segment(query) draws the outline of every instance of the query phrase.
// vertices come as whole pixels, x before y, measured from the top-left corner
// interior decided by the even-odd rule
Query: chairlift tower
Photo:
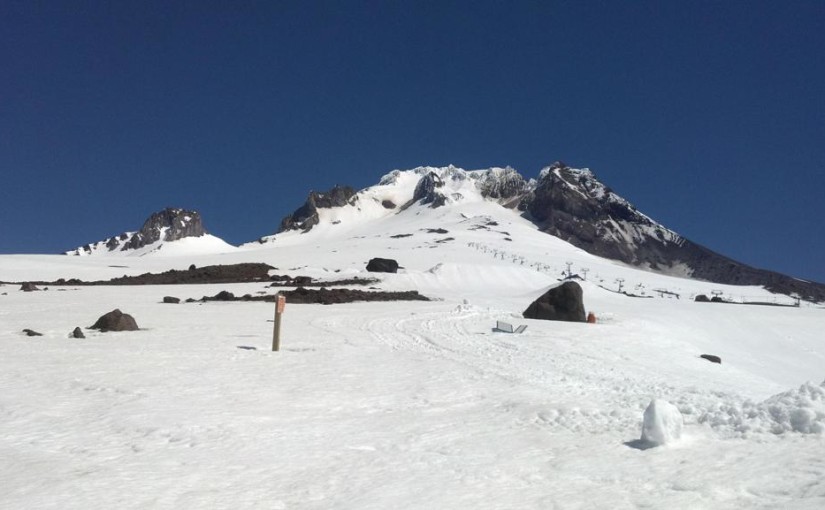
[[[589,268],[581,268],[581,272],[582,272],[584,276],[584,280],[587,280],[587,273],[589,272]]]
[[[625,280],[623,279],[625,278],[616,278],[615,282],[618,283],[618,292],[621,293],[622,291],[622,287]]]

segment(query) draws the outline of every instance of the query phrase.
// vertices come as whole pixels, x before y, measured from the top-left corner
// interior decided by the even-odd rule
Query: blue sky
[[[469,169],[511,165],[529,178],[554,160],[592,169],[600,179],[647,214],[694,241],[747,264],[825,282],[825,206],[821,197],[825,180],[825,2],[590,2],[403,2],[1,1],[0,13],[0,253],[54,253],[138,227],[149,214],[169,205],[200,210],[209,231],[235,244],[274,232],[283,216],[300,206],[309,190],[325,190],[338,183],[364,188],[395,168],[453,164]]]

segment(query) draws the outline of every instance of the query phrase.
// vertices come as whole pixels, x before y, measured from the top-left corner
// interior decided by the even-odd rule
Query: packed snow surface
[[[175,257],[130,257],[0,256],[0,282],[78,278],[92,280],[214,264],[263,261],[277,268],[272,273],[331,279],[379,275],[376,287],[387,290],[418,290],[435,301],[285,306],[279,352],[271,352],[273,304],[253,302],[162,304],[162,297],[197,298],[226,290],[238,295],[277,292],[263,283],[221,285],[53,287],[46,291],[24,292],[8,282],[0,290],[0,508],[74,509],[213,508],[249,509],[754,508],[825,509],[825,342],[821,334],[825,309],[807,302],[798,307],[693,302],[695,294],[718,294],[730,300],[789,305],[793,300],[753,287],[724,286],[641,271],[592,256],[540,231],[513,212],[478,200],[435,210],[413,204],[402,216],[375,207],[341,208],[308,233],[290,232],[225,253],[192,250]],[[520,316],[529,304],[568,272],[580,275],[586,308],[597,316],[597,324],[526,320]],[[645,410],[653,398],[669,401],[683,418],[680,440],[653,448],[639,440]],[[68,339],[74,326],[86,327],[115,307],[135,317],[141,331],[108,334],[85,330],[87,339]],[[395,258],[403,268],[398,274],[369,275],[363,268],[371,257]],[[497,320],[529,327],[522,335],[492,332]],[[722,364],[708,363],[700,354],[721,356]],[[41,337],[25,337],[24,327],[43,333]],[[379,193],[397,192],[391,183]]]

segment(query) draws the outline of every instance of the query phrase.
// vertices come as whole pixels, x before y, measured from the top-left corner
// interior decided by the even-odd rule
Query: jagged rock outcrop
[[[289,230],[299,230],[308,231],[319,222],[318,208],[325,208],[340,207],[348,204],[355,194],[355,190],[348,186],[341,186],[337,185],[327,192],[310,192],[308,198],[304,204],[282,220],[278,232],[283,232]]]
[[[570,243],[592,254],[667,273],[720,283],[738,285],[760,285],[771,291],[789,295],[795,294],[806,300],[825,302],[825,285],[807,282],[773,272],[754,268],[735,261],[684,238],[641,213],[631,204],[604,185],[588,169],[573,169],[558,161],[542,171],[535,188],[525,196],[526,214],[544,231]]]
[[[175,241],[187,237],[199,237],[206,234],[199,212],[173,208],[167,208],[159,212],[152,214],[145,222],[141,229],[125,242],[121,250],[137,249],[159,241]]]
[[[439,190],[444,186],[444,182],[435,172],[430,172],[421,178],[415,188],[414,194],[411,202],[417,202],[423,205],[429,204],[433,208],[442,207],[446,202],[446,198]]]
[[[511,206],[519,202],[512,199],[519,199],[531,189],[531,183],[525,180],[524,177],[511,167],[504,168],[492,168],[485,171],[472,174],[475,178],[477,182],[477,186],[485,198],[498,199],[504,206]]]
[[[125,232],[96,243],[87,244],[75,250],[64,252],[68,255],[86,255],[98,252],[107,252],[135,250],[162,241],[170,242],[189,237],[200,237],[207,234],[202,221],[201,215],[196,211],[170,207],[158,212],[153,213],[144,223],[140,230],[136,232]]]

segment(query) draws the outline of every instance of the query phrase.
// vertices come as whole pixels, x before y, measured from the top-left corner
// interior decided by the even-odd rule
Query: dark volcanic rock
[[[710,302],[710,300],[707,296],[703,294],[700,294],[696,296],[694,300],[696,302]]]
[[[80,327],[76,327],[70,335],[72,338],[79,339],[85,338],[85,336]]]
[[[110,285],[154,285],[208,283],[240,283],[260,281],[267,281],[269,277],[269,272],[273,267],[263,263],[240,263],[240,264],[208,266],[197,268],[191,266],[187,271],[172,270],[157,274],[147,273],[137,276],[126,276],[99,283],[106,283]]]
[[[412,200],[413,203],[418,202],[422,204],[430,204],[431,208],[436,208],[442,206],[446,203],[446,197],[438,190],[445,185],[443,180],[433,172],[430,172],[421,178],[416,186]]]
[[[483,197],[499,200],[504,206],[515,206],[519,202],[510,203],[508,199],[520,199],[528,190],[529,185],[521,175],[514,169],[508,167],[504,169],[488,170],[478,183],[478,187]]]
[[[28,336],[30,337],[39,336],[43,336],[42,334],[30,329],[23,329],[22,331]]]
[[[703,354],[699,357],[705,359],[713,363],[721,364],[721,359],[719,356],[707,354]]]
[[[235,298],[234,294],[228,291],[220,291],[220,292],[211,298],[210,300],[219,301],[231,301],[235,300]]]
[[[163,299],[163,303],[170,304],[176,304],[180,303],[180,298],[175,297],[171,296],[165,296]]]
[[[301,287],[291,291],[281,291],[280,294],[286,297],[287,304],[335,304],[364,301],[369,302],[392,301],[429,301],[429,299],[415,291],[405,291],[395,292],[379,291],[373,292],[354,289],[329,289],[325,288],[315,289],[308,289]],[[273,302],[277,299],[275,295],[253,296],[249,294],[239,298],[232,297],[231,301],[241,301],[256,302],[260,301]],[[228,300],[219,297],[233,296],[230,292],[223,291],[214,297],[203,297],[202,302]]]
[[[366,267],[367,271],[372,272],[397,273],[399,267],[398,262],[392,259],[376,258],[372,258],[368,263]]]
[[[383,200],[381,203],[382,206],[387,209],[394,209],[397,207],[395,203],[389,200]]]
[[[208,234],[204,228],[200,214],[194,211],[177,208],[167,208],[161,211],[152,214],[144,223],[140,230],[134,233],[122,233],[94,244],[94,250],[92,245],[88,244],[66,253],[80,255],[82,250],[90,254],[96,249],[104,247],[109,251],[121,251],[132,250],[146,246],[159,241],[175,241],[187,237],[198,237]]]
[[[825,285],[800,280],[773,272],[754,268],[730,259],[680,236],[637,211],[635,207],[604,185],[588,170],[572,169],[559,162],[543,170],[534,191],[523,199],[527,214],[543,231],[560,238],[592,254],[659,271],[687,275],[692,278],[733,285],[760,285],[773,292],[789,295],[796,294],[803,299],[818,302],[825,301]]]
[[[308,231],[319,222],[318,208],[327,208],[340,207],[348,204],[356,193],[354,189],[348,186],[335,186],[329,191],[320,193],[316,192],[310,192],[306,202],[291,214],[284,218],[281,222],[278,232],[283,232],[289,230],[299,230]]]
[[[199,237],[206,234],[200,214],[196,211],[174,208],[167,208],[159,212],[153,213],[144,223],[140,231],[132,235],[130,239],[123,244],[122,250],[136,249],[160,241],[173,241],[188,237]]]
[[[115,331],[135,331],[139,329],[134,318],[131,315],[122,313],[119,309],[115,309],[99,318],[94,325],[88,329],[96,329],[102,332]]]
[[[21,286],[20,290],[23,291],[27,292],[38,291],[40,290],[34,283],[30,282],[24,282]]]
[[[524,318],[578,322],[586,322],[586,316],[582,298],[583,294],[581,286],[575,282],[568,281],[549,290],[530,305],[523,314]]]

